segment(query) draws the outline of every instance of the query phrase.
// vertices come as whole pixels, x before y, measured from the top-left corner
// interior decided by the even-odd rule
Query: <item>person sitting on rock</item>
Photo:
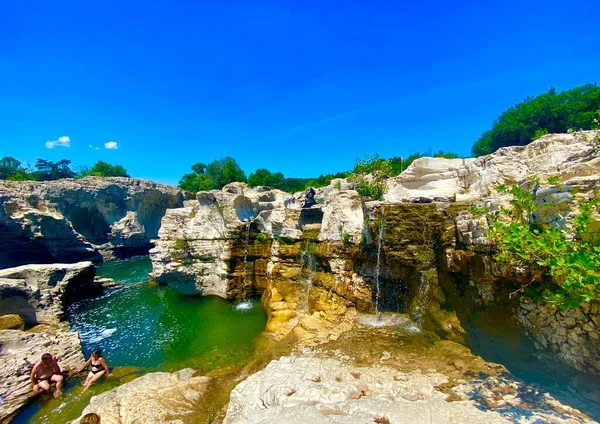
[[[33,368],[30,376],[34,391],[53,392],[53,397],[58,398],[62,393],[63,378],[62,371],[55,356],[54,356],[49,353],[42,354],[41,360],[36,363]],[[51,385],[55,383],[54,387]]]
[[[109,377],[113,376],[112,375],[107,364],[105,360],[102,356],[102,349],[97,349],[92,352],[90,357],[83,366],[77,373],[83,371],[88,365],[90,368],[88,375],[86,379],[83,383],[84,388],[80,394],[84,394],[91,385],[101,377],[105,374]]]

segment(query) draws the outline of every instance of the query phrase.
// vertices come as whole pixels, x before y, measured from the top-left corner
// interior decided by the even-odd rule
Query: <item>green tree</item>
[[[529,97],[502,113],[494,123],[491,130],[485,131],[472,147],[472,153],[477,156],[491,153],[502,147],[516,145],[525,145],[529,143],[544,130],[550,133],[563,133],[570,129],[593,129],[596,112],[600,107],[600,88],[595,84],[589,84],[559,93],[552,87],[548,92],[535,97]]]
[[[179,188],[193,192],[215,189],[219,189],[232,182],[246,182],[246,177],[243,171],[232,157],[225,157],[214,161],[206,165],[202,163],[197,163],[192,166],[192,173],[185,174],[179,182]]]
[[[87,175],[105,177],[130,177],[125,168],[121,165],[112,165],[103,161],[99,160],[88,170],[82,170],[78,175],[86,176]]]
[[[43,159],[37,159],[35,166],[36,170],[32,173],[35,180],[42,181],[55,180],[65,178],[72,178],[76,176],[76,173],[69,168],[71,161],[64,159],[54,162]]]
[[[0,159],[0,180],[24,180],[28,178],[27,171],[21,166],[21,162],[13,157],[7,156]]]
[[[266,186],[279,189],[283,189],[285,185],[285,177],[281,172],[273,173],[264,168],[258,168],[255,172],[250,174],[248,178],[248,184],[250,187],[261,186]]]

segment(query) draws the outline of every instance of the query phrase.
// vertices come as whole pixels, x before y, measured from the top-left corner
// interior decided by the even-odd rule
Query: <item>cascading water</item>
[[[383,243],[384,235],[384,220],[385,212],[383,206],[380,208],[381,214],[379,226],[378,238],[377,257],[375,276],[376,295],[375,298],[375,309],[376,315],[379,315],[380,286],[380,281],[381,253]]]
[[[299,302],[299,306],[298,311],[301,313],[308,313],[308,305],[313,278],[316,270],[316,258],[312,250],[314,245],[309,242],[306,242],[303,247],[301,254],[301,266],[302,284],[303,288]]]
[[[420,328],[422,328],[425,313],[427,309],[429,301],[430,283],[423,272],[421,272],[419,284],[415,298],[413,310],[411,315],[413,320],[418,326]]]
[[[245,232],[244,250],[243,267],[243,283],[241,291],[241,302],[234,308],[237,310],[246,310],[252,308],[252,302],[246,298],[248,293],[247,286],[247,263],[249,240],[250,229],[251,221],[246,219]]]

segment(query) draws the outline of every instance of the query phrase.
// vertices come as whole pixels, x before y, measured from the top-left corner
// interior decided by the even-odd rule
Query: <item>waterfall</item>
[[[249,241],[250,225],[250,221],[247,221],[245,228],[244,254],[243,265],[243,279],[242,296],[243,300],[246,300],[246,296],[247,292],[246,288],[247,286],[247,263],[248,249]]]
[[[381,252],[383,243],[384,235],[384,218],[385,214],[383,205],[381,208],[381,216],[379,224],[378,238],[377,257],[376,267],[375,274],[375,286],[376,290],[375,303],[375,310],[376,314],[379,314],[380,287],[380,276]]]
[[[302,289],[299,301],[298,310],[301,313],[308,313],[308,304],[314,275],[316,271],[316,257],[312,250],[314,249],[314,245],[307,241],[304,244],[301,254],[301,267]]]
[[[429,301],[430,284],[429,280],[425,277],[425,273],[421,272],[419,284],[415,298],[413,306],[412,317],[413,321],[420,327],[422,327],[424,316],[427,310]]]
[[[249,241],[249,237],[251,221],[249,220],[245,220],[246,224],[245,225],[244,255],[243,262],[243,284],[241,290],[241,303],[234,308],[238,310],[242,310],[251,309],[252,305],[251,301],[247,300],[247,292],[248,294],[247,286],[247,262]]]

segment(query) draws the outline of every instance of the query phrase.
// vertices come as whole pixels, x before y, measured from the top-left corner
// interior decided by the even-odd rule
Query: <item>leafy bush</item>
[[[537,225],[530,219],[542,206],[538,205],[532,192],[515,184],[511,187],[498,186],[498,191],[512,194],[511,208],[503,208],[496,214],[491,233],[491,237],[500,252],[497,256],[498,260],[507,262],[515,266],[534,266],[539,268],[539,273],[530,283],[541,282],[544,275],[552,276],[552,283],[537,287],[541,297],[550,304],[563,308],[576,306],[583,302],[600,301],[600,249],[598,233],[593,232],[600,224],[594,217],[600,204],[600,198],[595,194],[590,198],[578,202],[577,213],[571,231],[562,230],[551,225]]]
[[[381,158],[377,155],[371,156],[366,155],[364,159],[357,159],[353,170],[348,178],[355,186],[356,191],[363,197],[369,197],[375,200],[381,200],[387,189],[385,179],[393,174],[392,162]]]
[[[546,131],[550,133],[564,133],[570,128],[577,129],[592,129],[594,125],[594,120],[597,116],[596,112],[600,107],[600,88],[595,84],[588,84],[558,93],[553,87],[548,92],[535,97],[529,97],[502,113],[494,123],[492,129],[483,133],[478,141],[474,143],[472,150],[473,155],[479,156],[491,153],[502,147],[516,145],[526,145],[536,138],[536,131]]]
[[[174,243],[174,248],[177,250],[181,250],[179,251],[185,250],[189,247],[188,240],[184,238],[177,238]]]
[[[266,241],[268,237],[264,234],[263,233],[259,233],[256,237],[256,240],[262,243]]]

